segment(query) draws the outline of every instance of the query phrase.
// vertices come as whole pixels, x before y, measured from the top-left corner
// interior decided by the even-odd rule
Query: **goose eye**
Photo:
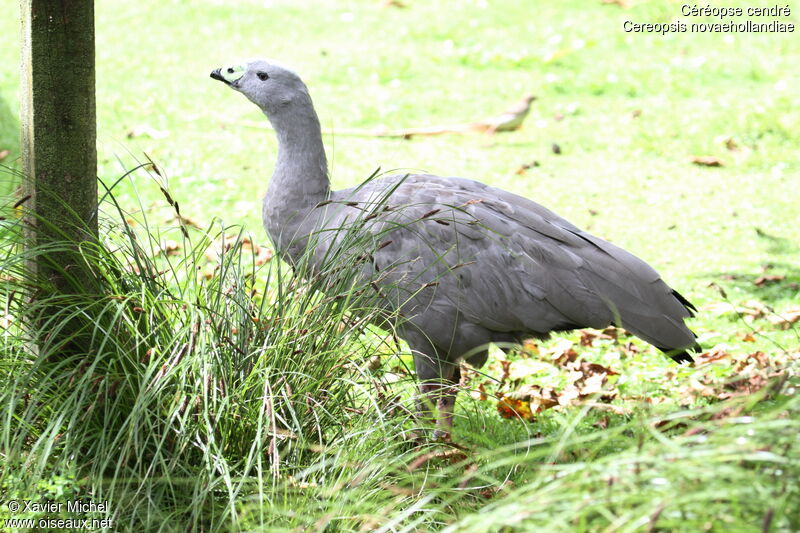
[[[258,72],[257,75],[258,78],[262,81],[269,79],[269,75],[265,72]]]

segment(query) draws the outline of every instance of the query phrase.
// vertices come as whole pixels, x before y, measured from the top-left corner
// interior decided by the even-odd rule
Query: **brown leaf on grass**
[[[689,405],[693,403],[697,397],[717,397],[717,391],[707,383],[711,382],[704,376],[702,381],[695,377],[691,377],[687,382],[678,389],[679,400],[682,405]]]
[[[203,229],[203,225],[196,221],[188,217],[181,215],[176,215],[175,218],[178,222],[187,226],[193,227],[197,229]]]
[[[535,339],[525,339],[522,344],[522,355],[525,357],[532,355],[539,355],[540,351],[539,352],[539,347]]]
[[[255,264],[256,266],[260,266],[271,260],[273,256],[273,251],[269,248],[261,246],[256,249]]]
[[[534,421],[535,419],[534,413],[531,408],[530,402],[526,400],[512,398],[503,394],[497,402],[497,410],[500,416],[504,418],[511,419],[513,418],[518,419],[520,418],[527,421]]]
[[[716,346],[709,350],[704,352],[696,356],[694,365],[697,366],[710,363],[731,357],[731,354],[722,346]]]
[[[578,364],[572,363],[572,368],[567,377],[571,383],[558,394],[558,404],[564,406],[574,404],[581,400],[593,398],[602,402],[607,402],[615,399],[619,391],[608,387],[608,376],[617,373],[598,364],[582,361]]]
[[[500,379],[500,387],[509,379],[510,373],[511,361],[507,360],[508,359],[499,360],[502,368],[502,373]]]
[[[545,354],[551,356],[553,364],[560,366],[565,366],[569,363],[576,360],[578,356],[577,352],[573,348],[573,342],[567,339],[560,339],[557,343],[546,351]]]
[[[760,276],[753,281],[754,285],[760,287],[776,282],[785,280],[785,275],[776,274],[778,275],[764,275]]]
[[[724,144],[727,150],[732,151],[737,151],[739,150],[739,146],[733,138],[729,137],[724,140]]]
[[[9,156],[10,152],[9,150],[5,149],[1,150],[0,151],[0,161],[4,160],[5,158]]]
[[[761,369],[766,369],[772,366],[770,358],[763,352],[757,351],[747,355],[747,357],[737,363],[736,369],[737,373],[742,373],[749,367],[754,370]]]
[[[609,389],[604,386],[607,385],[607,376],[604,374],[596,374],[596,375],[589,377],[579,389],[579,397],[582,399],[593,397],[602,402],[609,402],[616,398],[618,391],[615,389]]]
[[[603,417],[592,424],[593,426],[598,428],[601,429],[607,429],[609,424],[609,417],[607,416],[603,416]]]
[[[755,319],[760,318],[766,315],[771,311],[767,306],[760,302],[754,300],[750,300],[735,308],[736,312],[742,314],[746,320],[751,321]]]
[[[593,345],[593,340],[599,336],[597,334],[588,330],[581,330],[580,345],[583,346],[589,347]]]
[[[205,250],[205,258],[211,262],[218,262],[222,256],[231,250],[238,242],[242,251],[252,252],[255,265],[260,266],[271,260],[273,256],[273,251],[269,248],[256,244],[247,236],[240,238],[234,235],[226,235],[216,240]]]
[[[622,353],[627,357],[632,357],[639,353],[640,349],[632,342],[630,341],[620,346]]]
[[[756,341],[756,339],[752,332],[737,332],[736,335],[739,338],[744,342],[751,342],[751,343]]]
[[[170,256],[179,255],[181,247],[176,241],[172,240],[163,240],[156,251],[156,255],[164,254],[166,256]]]
[[[619,338],[619,334],[620,330],[614,326],[609,326],[602,330],[602,334],[606,335],[613,340],[617,340]],[[623,334],[625,333],[623,329]]]
[[[727,390],[718,393],[717,398],[723,400],[735,397],[751,395],[759,391],[770,383],[768,376],[761,374],[756,374],[748,376],[744,376],[728,382],[723,387]]]
[[[714,167],[719,167],[724,166],[722,160],[714,156],[694,156],[690,159],[692,163],[699,166]]]
[[[382,362],[381,357],[377,355],[374,355],[368,359],[365,364],[364,369],[368,372],[373,373],[378,370],[382,366]]]
[[[524,175],[530,168],[539,167],[540,163],[536,160],[534,160],[529,163],[525,163],[521,165],[517,169],[514,173],[517,175]]]
[[[668,419],[659,419],[659,420],[651,422],[650,425],[652,427],[659,430],[680,429],[686,428],[686,423],[681,421],[674,420]]]
[[[581,361],[579,367],[582,372],[587,376],[600,374],[605,375],[617,375],[618,373],[602,365],[595,363],[590,363],[585,361]]]
[[[487,400],[487,395],[485,389],[484,383],[480,383],[476,389],[470,391],[470,396],[474,399],[478,401],[483,401]]]
[[[768,321],[779,328],[784,330],[788,329],[796,322],[800,319],[800,308],[792,308],[781,312],[781,313],[772,314],[767,316]]]
[[[517,400],[528,402],[528,406],[532,413],[537,413],[549,408],[554,407],[558,404],[558,396],[552,388],[546,388],[536,385],[524,385],[517,390],[507,395],[507,397]]]
[[[591,346],[595,340],[610,341],[616,340],[617,336],[617,330],[612,326],[601,331],[596,329],[581,329],[581,346]]]

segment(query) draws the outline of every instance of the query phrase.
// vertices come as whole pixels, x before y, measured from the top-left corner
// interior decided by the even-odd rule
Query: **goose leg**
[[[453,414],[461,375],[459,366],[453,365],[454,369],[451,376],[447,380],[443,382],[440,396],[437,403],[438,411],[438,416],[436,422],[436,429],[433,435],[436,440],[450,440],[453,424]]]
[[[425,337],[420,334],[408,332],[405,337],[413,354],[416,375],[420,383],[417,399],[417,408],[420,419],[429,422],[435,422],[434,438],[448,438],[452,427],[452,417],[458,381],[460,377],[460,371],[457,364],[447,361]]]

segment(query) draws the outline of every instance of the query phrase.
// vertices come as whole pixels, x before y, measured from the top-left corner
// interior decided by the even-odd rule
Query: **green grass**
[[[106,295],[149,304],[124,306],[115,298],[70,303],[71,311],[86,308],[86,331],[106,332],[107,340],[91,374],[107,378],[94,384],[78,363],[44,361],[23,350],[20,334],[4,334],[2,452],[4,497],[112,497],[117,528],[232,530],[500,530],[646,530],[789,531],[798,529],[798,408],[793,380],[780,393],[719,400],[684,393],[706,379],[718,395],[750,353],[762,351],[795,374],[798,331],[767,320],[799,305],[800,261],[800,120],[797,34],[723,34],[641,35],[622,32],[622,21],[663,22],[679,16],[680,2],[637,2],[630,10],[592,0],[571,3],[504,0],[489,3],[406,0],[407,9],[382,7],[379,1],[240,2],[235,8],[216,2],[149,1],[97,3],[97,78],[99,175],[109,184],[146,154],[157,162],[184,214],[208,231],[187,245],[161,192],[143,172],[115,187],[115,197],[138,223],[152,272],[107,271]],[[250,326],[252,311],[271,315],[279,311],[249,298],[255,278],[270,302],[286,300],[293,322],[276,332],[311,330],[336,341],[341,310],[305,319],[303,313],[317,304],[276,290],[277,262],[253,274],[237,250],[226,260],[241,286],[225,297],[217,281],[195,280],[190,268],[207,268],[201,244],[229,226],[241,226],[263,245],[259,203],[277,153],[272,131],[248,125],[265,119],[252,104],[208,78],[210,70],[239,57],[269,56],[295,68],[306,79],[325,128],[397,128],[465,122],[496,113],[528,91],[539,96],[522,131],[491,137],[468,135],[401,140],[325,134],[335,187],[351,186],[380,169],[414,169],[475,178],[527,196],[644,258],[702,310],[692,324],[707,349],[720,344],[732,357],[698,368],[679,368],[638,342],[639,353],[625,356],[621,344],[605,341],[579,349],[580,357],[615,369],[623,415],[573,407],[542,412],[534,424],[498,418],[494,402],[460,397],[455,440],[468,448],[464,456],[442,457],[442,446],[413,447],[403,436],[412,424],[403,414],[413,384],[402,369],[409,361],[376,333],[342,340],[353,349],[326,352],[300,366],[309,375],[292,383],[296,420],[287,414],[282,456],[276,476],[270,443],[257,428],[270,420],[255,406],[264,386],[293,374],[292,344],[300,341],[288,334],[273,352],[263,350],[267,332],[231,335]],[[10,1],[0,22],[0,147],[10,150],[3,164],[18,165],[18,4]],[[198,319],[221,325],[203,334],[193,354],[155,380],[177,347],[189,342]],[[329,369],[339,399],[319,410],[304,405],[303,392],[315,398]],[[116,398],[78,424],[68,421],[116,383]],[[552,365],[522,381],[564,387],[566,373]],[[732,309],[753,300],[768,306],[761,317],[746,321]],[[164,238],[180,243],[181,255],[150,257]],[[225,381],[226,396],[209,395],[202,374]],[[691,156],[717,156],[726,164],[716,169],[692,165]],[[376,352],[383,354],[381,368],[367,378],[361,364]],[[46,409],[21,403],[34,382]],[[142,124],[168,135],[162,138],[127,135]],[[163,348],[143,364],[141,349],[155,338]],[[118,238],[124,221],[109,207],[106,220]],[[496,381],[503,373],[498,353],[485,372]],[[209,398],[195,410],[179,408],[187,397]],[[488,384],[489,392],[510,392],[521,383]],[[755,284],[763,274],[782,275],[782,280]],[[140,319],[133,307],[159,310]],[[518,175],[519,167],[534,160],[540,164]],[[54,316],[49,326],[70,323]],[[385,393],[372,380],[387,381]],[[742,340],[753,329],[755,343]]]

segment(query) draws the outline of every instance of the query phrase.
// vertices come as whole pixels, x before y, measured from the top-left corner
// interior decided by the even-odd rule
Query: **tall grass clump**
[[[374,213],[386,211],[385,196],[356,210],[347,227],[322,233],[307,244],[307,255],[291,265],[270,261],[244,230],[215,223],[199,229],[181,214],[179,203],[156,179],[145,182],[163,190],[163,209],[123,209],[110,186],[100,202],[100,238],[77,244],[65,241],[25,247],[24,199],[6,198],[0,204],[0,327],[0,492],[3,500],[53,502],[81,500],[104,505],[81,513],[78,519],[108,518],[113,531],[446,531],[450,532],[739,531],[800,531],[800,405],[796,362],[773,375],[778,378],[757,391],[684,409],[673,403],[632,405],[630,409],[596,411],[597,403],[542,411],[534,424],[500,419],[489,400],[461,392],[454,443],[411,442],[409,430],[419,423],[408,414],[413,385],[393,363],[375,362],[375,356],[399,351],[390,334],[373,326],[395,322],[384,301],[410,296],[364,277],[365,266],[393,228]],[[64,511],[10,511],[7,505],[0,508],[0,520],[72,517]],[[55,235],[64,221],[36,220]],[[165,228],[148,221],[166,214],[176,222]],[[28,265],[48,265],[36,275]]]
[[[147,530],[172,527],[206,530],[237,522],[235,502],[246,495],[265,502],[266,490],[318,455],[329,443],[349,436],[356,417],[370,416],[389,436],[398,430],[373,407],[372,384],[359,365],[376,351],[375,337],[363,334],[374,317],[352,268],[342,268],[342,255],[325,260],[313,273],[300,263],[293,274],[273,260],[257,266],[256,247],[241,229],[215,226],[198,231],[185,225],[178,203],[162,188],[178,224],[168,232],[150,226],[145,211],[126,212],[108,190],[101,205],[101,239],[82,243],[54,242],[26,249],[22,242],[26,224],[15,199],[5,199],[1,234],[3,322],[0,376],[0,447],[3,463],[0,486],[7,495],[23,499],[77,497],[110,504],[106,512],[118,525],[143,524]],[[71,253],[78,268],[59,271],[53,255]],[[50,265],[47,276],[37,276],[27,267],[32,261]],[[55,232],[59,221],[37,220]]]

